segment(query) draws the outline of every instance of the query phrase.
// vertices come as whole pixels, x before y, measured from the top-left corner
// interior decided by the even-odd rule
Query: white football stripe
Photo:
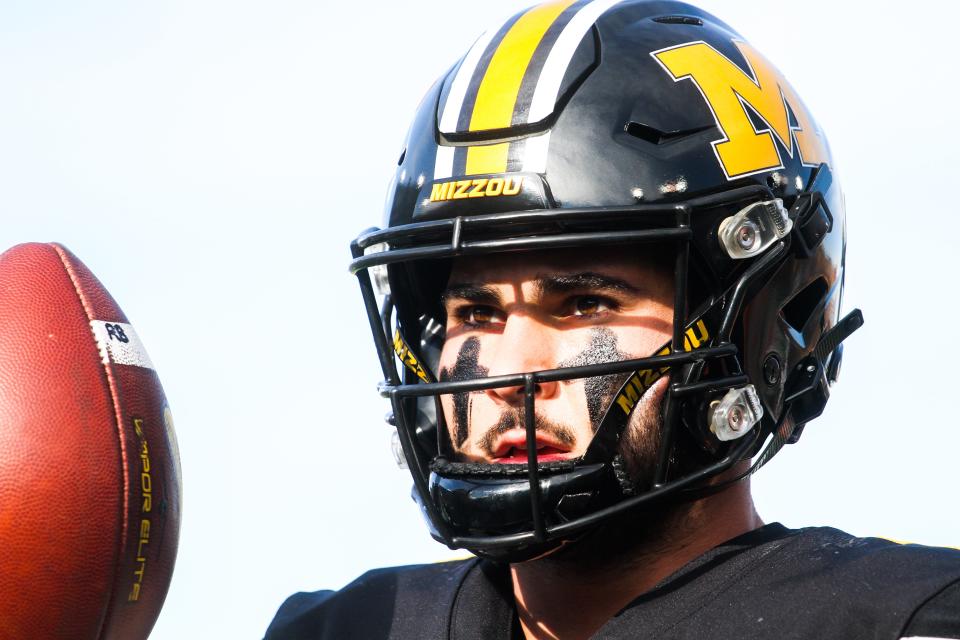
[[[91,320],[90,323],[103,363],[107,364],[111,363],[136,366],[153,370],[154,367],[144,347],[132,325],[126,323]]]
[[[545,118],[553,112],[562,81],[574,53],[587,32],[602,14],[622,0],[596,0],[584,5],[566,25],[551,49],[538,80],[528,114],[527,123],[535,123]]]

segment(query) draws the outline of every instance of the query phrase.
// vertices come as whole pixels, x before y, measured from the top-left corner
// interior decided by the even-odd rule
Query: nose
[[[554,332],[535,318],[518,313],[509,315],[497,344],[495,357],[490,366],[489,376],[494,376],[533,372],[556,367]],[[496,402],[516,407],[523,407],[525,393],[524,384],[487,390],[486,394]],[[534,396],[536,401],[549,399],[557,395],[560,383],[554,381],[535,384]]]

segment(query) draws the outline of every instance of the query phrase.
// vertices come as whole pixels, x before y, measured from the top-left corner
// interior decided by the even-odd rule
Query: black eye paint
[[[626,360],[630,356],[619,350],[617,337],[612,330],[606,327],[596,327],[591,332],[591,340],[589,345],[575,356],[559,363],[560,368],[589,365]],[[593,430],[596,431],[603,416],[602,412],[630,373],[591,377],[584,379],[584,389],[589,416]]]
[[[462,344],[457,356],[454,366],[451,370],[442,367],[439,378],[442,382],[474,379],[487,376],[489,369],[479,365],[480,342],[477,337],[470,337]],[[468,436],[469,404],[470,392],[461,392],[452,394],[454,407],[454,440],[458,448],[462,447]]]

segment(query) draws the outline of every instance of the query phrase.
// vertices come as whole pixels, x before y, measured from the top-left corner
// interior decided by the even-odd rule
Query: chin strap
[[[842,349],[842,342],[862,326],[864,321],[861,309],[855,309],[823,335],[811,354],[799,363],[788,379],[785,387],[784,411],[770,441],[747,471],[732,479],[720,484],[718,489],[751,476],[768,462],[786,444],[795,443],[799,438],[805,424],[821,414],[829,397],[829,384],[836,380]]]

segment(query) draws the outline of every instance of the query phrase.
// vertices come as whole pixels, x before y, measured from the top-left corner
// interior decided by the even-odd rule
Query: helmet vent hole
[[[702,19],[693,16],[677,15],[670,15],[666,16],[661,16],[653,18],[653,21],[665,24],[683,24],[697,26],[702,26],[703,22]]]
[[[664,131],[651,126],[633,121],[629,121],[623,128],[627,134],[652,144],[658,145],[687,137],[715,128],[715,125],[708,125],[691,129],[674,131]]]
[[[630,121],[625,126],[625,131],[630,135],[650,143],[658,145],[663,141],[665,132],[659,130],[649,126],[636,122]]]
[[[401,165],[402,165],[405,159],[406,152],[406,148],[404,148],[404,149],[401,153],[397,163],[399,167]]]
[[[802,333],[805,327],[815,312],[819,309],[828,289],[827,281],[822,277],[813,281],[794,296],[781,310],[781,314],[786,323],[797,332]]]

